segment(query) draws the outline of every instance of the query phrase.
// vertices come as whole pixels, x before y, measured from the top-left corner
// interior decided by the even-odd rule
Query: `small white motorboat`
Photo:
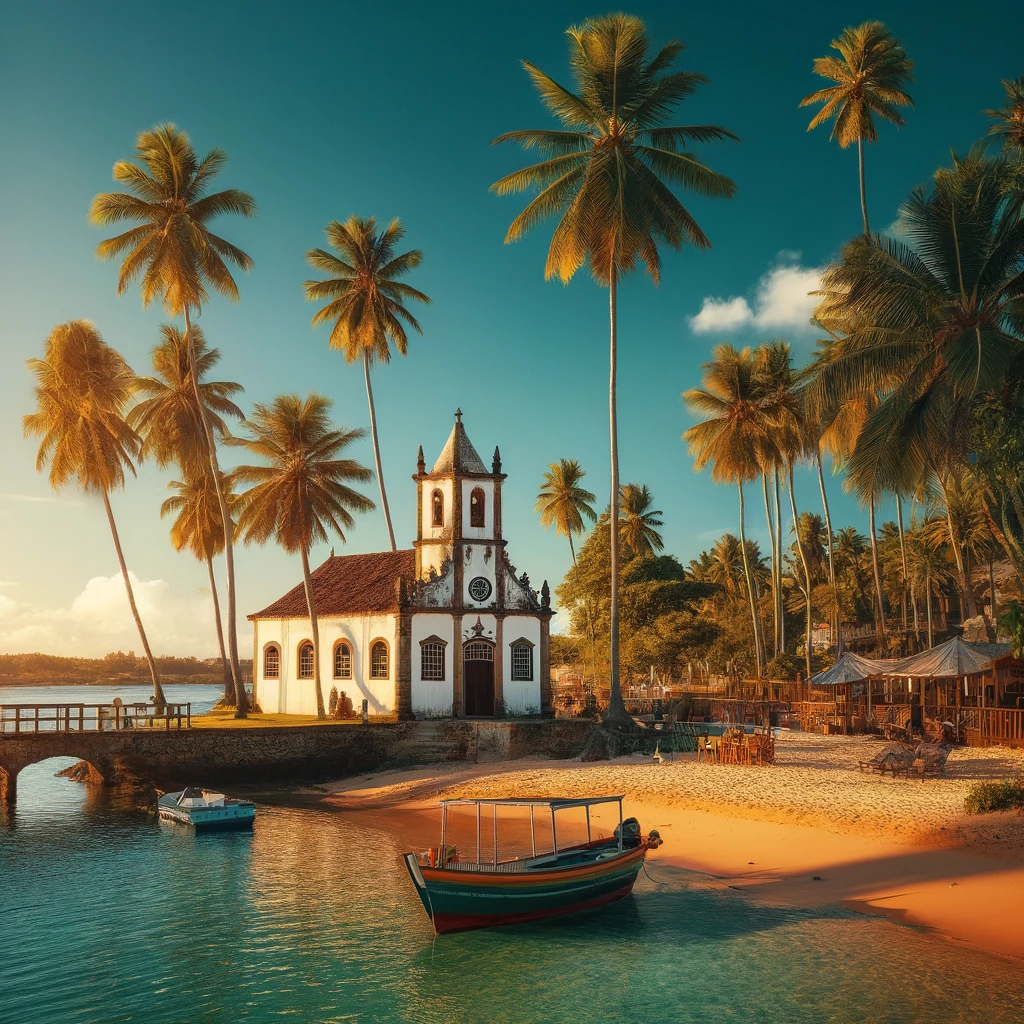
[[[190,826],[199,831],[207,831],[252,828],[255,817],[255,803],[228,798],[224,794],[193,787],[189,787],[182,791],[161,796],[158,802],[158,811],[160,819]]]

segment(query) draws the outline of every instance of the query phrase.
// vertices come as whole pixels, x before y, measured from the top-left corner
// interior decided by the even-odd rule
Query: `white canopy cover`
[[[902,659],[873,659],[847,652],[830,668],[812,676],[810,682],[814,686],[839,685],[878,677],[893,676],[920,678],[956,678],[988,671],[995,660],[1011,653],[1013,648],[1011,644],[977,643],[965,642],[958,636],[921,653]]]

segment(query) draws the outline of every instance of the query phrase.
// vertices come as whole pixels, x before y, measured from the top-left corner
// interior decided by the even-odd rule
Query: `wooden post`
[[[536,848],[535,825],[534,813],[535,809],[534,805],[530,803],[531,843],[533,857],[536,857]]]

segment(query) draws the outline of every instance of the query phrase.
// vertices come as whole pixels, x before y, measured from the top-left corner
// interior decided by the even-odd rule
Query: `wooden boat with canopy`
[[[441,799],[442,820],[440,845],[424,852],[404,854],[405,865],[436,934],[538,920],[592,908],[629,896],[647,853],[662,843],[656,830],[645,839],[635,818],[622,819],[622,795],[584,798]],[[499,808],[529,809],[530,855],[503,860],[499,858]],[[449,809],[456,806],[475,808],[476,828],[475,858],[466,858],[458,846],[449,845]],[[560,846],[558,836],[558,812],[583,808],[586,820],[587,841]],[[618,824],[612,837],[593,838],[591,807],[613,803],[618,805]],[[489,859],[481,846],[481,824],[485,811],[492,821],[486,823],[493,839]],[[538,852],[538,830],[543,828],[545,848],[549,819],[551,849]]]

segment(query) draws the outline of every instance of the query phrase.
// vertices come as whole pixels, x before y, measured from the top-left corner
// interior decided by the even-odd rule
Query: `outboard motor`
[[[632,848],[638,846],[641,841],[641,829],[638,820],[634,817],[630,817],[622,822],[621,826],[617,826],[614,831],[614,838],[620,839],[620,827],[622,844],[624,848]]]
[[[662,845],[663,841],[660,836],[660,833],[656,830],[652,830],[649,834],[647,841],[650,847],[654,849]]]

